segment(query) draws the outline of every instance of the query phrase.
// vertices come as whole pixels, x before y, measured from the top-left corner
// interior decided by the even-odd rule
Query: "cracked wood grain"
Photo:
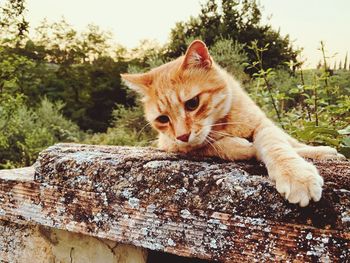
[[[133,245],[189,257],[195,257],[225,262],[266,260],[329,261],[347,261],[350,255],[350,163],[346,161],[314,162],[325,180],[324,194],[320,202],[314,203],[305,208],[290,204],[279,195],[267,177],[266,171],[263,165],[254,161],[246,162],[227,162],[216,159],[200,159],[189,156],[166,153],[150,148],[114,147],[68,144],[58,144],[42,152],[35,166],[34,176],[23,179],[12,180],[8,178],[13,171],[0,172],[0,216],[8,220],[29,222]]]

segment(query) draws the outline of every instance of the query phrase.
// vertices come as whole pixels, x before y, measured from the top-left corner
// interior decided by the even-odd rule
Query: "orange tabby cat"
[[[250,98],[235,79],[213,62],[204,43],[196,39],[189,47],[185,55],[143,74],[122,74],[122,77],[130,87],[142,94],[146,118],[159,133],[159,147],[167,151],[187,152],[209,156],[216,156],[229,160],[241,160],[255,158],[263,161],[267,168],[270,178],[275,182],[277,190],[291,203],[297,203],[301,206],[307,206],[310,200],[319,201],[322,193],[323,180],[314,165],[306,161],[302,157],[321,159],[345,158],[335,150],[326,146],[313,147],[300,143],[288,135],[270,121],[257,105]]]

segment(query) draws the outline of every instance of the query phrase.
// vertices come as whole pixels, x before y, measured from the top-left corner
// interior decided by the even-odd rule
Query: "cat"
[[[315,202],[320,200],[322,193],[323,179],[319,174],[315,166],[302,157],[317,159],[341,159],[346,158],[329,146],[309,146],[299,142],[284,132],[271,121],[253,101],[232,76],[213,61],[205,44],[199,40],[195,40],[190,44],[185,55],[151,70],[145,73],[133,74],[122,74],[121,76],[128,86],[141,94],[144,107],[145,116],[148,121],[159,133],[158,144],[159,148],[166,151],[187,153],[206,156],[215,156],[228,160],[245,160],[255,158],[262,161],[266,166],[269,176],[275,184],[277,191],[281,194],[291,203],[298,204],[302,207],[307,206],[312,198]]]

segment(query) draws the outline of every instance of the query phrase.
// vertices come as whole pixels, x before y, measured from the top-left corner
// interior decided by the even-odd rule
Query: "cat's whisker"
[[[216,147],[214,147],[216,146],[212,144],[214,143],[212,143],[207,139],[205,139],[205,143],[206,141],[212,149],[213,147],[213,149],[218,155],[218,151]]]
[[[151,125],[148,121],[147,124],[143,126],[141,130],[137,133],[137,138],[139,138],[139,137],[144,130],[149,126]]]
[[[225,136],[230,137],[238,137],[231,134],[224,132],[212,130],[211,133]]]
[[[218,144],[216,144],[217,148],[219,148],[220,152],[224,151],[222,147]],[[216,140],[215,139],[209,136],[215,143]],[[220,154],[219,153],[219,155],[220,155]]]
[[[158,141],[158,138],[151,140],[145,142],[148,144],[150,144],[154,142]]]
[[[229,125],[242,124],[249,127],[250,128],[254,128],[254,126],[246,123],[247,122],[225,122],[223,123],[217,123],[209,125],[205,125],[204,127],[211,127],[223,125]]]
[[[251,127],[251,128],[255,127],[251,125],[246,123],[247,122],[241,122],[238,121],[234,122],[230,122],[218,123],[210,125],[208,126],[213,126],[226,125],[230,125],[241,124]]]
[[[220,153],[216,147],[213,142],[215,141],[213,138],[208,135],[205,140],[210,146],[214,149],[218,156],[220,156]],[[221,148],[220,150],[222,150]]]

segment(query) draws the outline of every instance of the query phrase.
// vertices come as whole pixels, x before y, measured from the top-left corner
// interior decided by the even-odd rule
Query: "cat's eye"
[[[164,115],[160,115],[160,116],[156,118],[156,122],[157,121],[164,124],[169,122],[170,121],[168,116]]]
[[[197,96],[185,102],[185,109],[188,111],[192,111],[196,110],[199,105],[199,96]]]

